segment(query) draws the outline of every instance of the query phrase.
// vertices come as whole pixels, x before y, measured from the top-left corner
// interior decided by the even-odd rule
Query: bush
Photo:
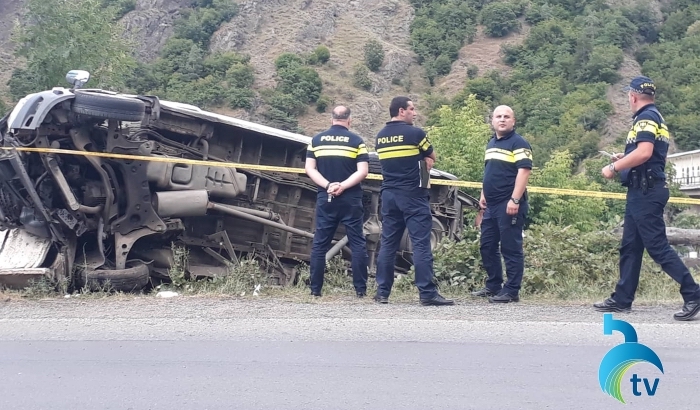
[[[316,111],[323,114],[331,103],[330,97],[323,95],[317,100],[316,105]]]
[[[254,80],[254,70],[250,65],[242,63],[234,63],[225,73],[225,78],[230,88],[244,89],[252,87]]]
[[[531,225],[525,232],[524,244],[525,260],[525,272],[522,284],[521,295],[531,295],[535,294],[569,300],[592,299],[602,297],[612,291],[619,277],[619,252],[620,238],[609,229],[593,232],[583,233],[571,227],[548,225]],[[479,232],[475,228],[465,227],[466,238],[459,242],[444,239],[434,251],[436,279],[441,288],[451,287],[458,291],[470,291],[483,287],[487,272],[483,271],[479,249]],[[677,295],[677,283],[661,273],[660,269],[645,253],[638,292],[639,299],[648,295],[657,299]]]
[[[367,90],[371,89],[373,83],[369,75],[370,70],[366,65],[362,64],[356,64],[353,76],[353,85],[356,87]]]
[[[237,14],[238,5],[229,0],[216,0],[212,1],[200,1],[193,4],[196,8],[184,11],[182,18],[175,21],[174,26],[176,37],[192,40],[204,48],[208,48],[210,38],[223,22],[228,21]]]
[[[292,95],[304,104],[314,103],[319,97],[322,90],[322,82],[316,70],[310,67],[299,66],[297,67],[282,69],[278,71],[279,82],[276,88],[281,92],[287,94]]]
[[[108,7],[113,6],[116,10],[116,14],[117,18],[121,18],[123,16],[136,8],[136,0],[102,0],[103,7]]]
[[[203,63],[206,75],[225,75],[228,70],[233,66],[238,65],[247,65],[250,60],[249,56],[240,55],[233,52],[218,52],[220,53],[215,53],[206,58],[207,59]]]
[[[467,76],[469,79],[473,79],[477,77],[479,69],[478,66],[471,64],[467,69]]]
[[[436,58],[434,65],[436,75],[440,76],[448,74],[451,70],[452,62],[453,60],[449,57],[443,54]]]
[[[173,74],[168,82],[165,97],[170,100],[194,105],[205,109],[223,104],[226,99],[227,90],[220,86],[220,79],[213,76],[198,79],[194,81],[187,81],[182,74]]]
[[[667,16],[665,21],[660,31],[661,38],[666,41],[679,40],[685,36],[689,27],[700,18],[700,6],[696,6],[692,7],[688,7],[683,10],[676,11]]]
[[[385,54],[383,47],[381,43],[375,40],[370,40],[365,44],[364,49],[364,60],[367,66],[370,70],[375,72],[379,70],[382,65],[384,60]]]
[[[520,31],[521,25],[517,19],[517,16],[511,5],[507,3],[491,3],[483,7],[481,14],[481,22],[484,26],[484,31],[488,36],[495,37],[502,37],[512,32]]]
[[[298,122],[295,116],[287,113],[276,108],[272,107],[263,114],[266,120],[266,124],[273,127],[293,132],[298,132],[299,130]]]
[[[235,88],[231,88],[226,99],[229,106],[230,107],[235,109],[238,108],[248,109],[252,108],[252,105],[254,97],[254,93],[251,89]]]
[[[288,52],[285,52],[278,56],[275,62],[275,66],[278,73],[280,70],[292,68],[304,65],[304,61],[301,57],[296,54]]]
[[[20,68],[14,68],[10,78],[7,83],[10,91],[10,95],[16,100],[17,100],[31,93],[38,92],[36,84],[41,84],[41,80],[37,74],[26,69]]]
[[[578,81],[588,83],[603,82],[612,84],[618,81],[621,77],[617,71],[623,61],[624,55],[621,49],[613,45],[603,45],[593,47],[591,51],[579,62]]]
[[[543,21],[554,19],[564,18],[567,13],[561,6],[554,6],[548,3],[544,3],[542,4],[533,4],[525,11],[525,21],[530,24],[534,25]]]
[[[418,56],[418,63],[426,65],[426,75],[432,85],[435,76],[445,74],[444,69],[445,65],[441,62],[439,75],[435,62],[439,56],[445,56],[451,63],[457,59],[459,50],[463,45],[465,41],[472,42],[476,32],[476,25],[477,9],[483,2],[479,1],[444,0],[425,1],[416,0],[412,2],[416,10],[416,16],[410,26],[412,48]]]
[[[307,57],[307,64],[314,65],[320,64],[324,64],[329,61],[330,57],[330,51],[326,46],[320,45]]]

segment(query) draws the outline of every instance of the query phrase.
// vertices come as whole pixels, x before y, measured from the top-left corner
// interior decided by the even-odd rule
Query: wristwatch
[[[327,191],[329,187],[330,187],[331,183],[332,182],[328,182],[328,183],[325,188]]]
[[[520,203],[520,199],[512,198],[510,199],[515,203],[513,204],[518,204]]]
[[[614,173],[616,172],[615,165],[614,163],[610,163],[608,167],[610,171]]]

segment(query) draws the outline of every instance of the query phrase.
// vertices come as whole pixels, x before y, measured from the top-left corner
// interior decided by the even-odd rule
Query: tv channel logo
[[[601,389],[607,394],[624,404],[624,400],[621,393],[622,379],[627,371],[637,363],[646,362],[652,364],[663,374],[663,366],[657,354],[650,348],[638,342],[637,334],[633,326],[626,321],[614,319],[612,313],[604,313],[604,335],[612,335],[614,330],[623,334],[625,339],[624,343],[614,346],[603,358],[599,367],[599,381]],[[632,391],[635,396],[640,396],[645,393],[649,396],[655,396],[659,383],[659,378],[650,379],[646,378],[640,378],[635,372],[629,380],[632,385]]]

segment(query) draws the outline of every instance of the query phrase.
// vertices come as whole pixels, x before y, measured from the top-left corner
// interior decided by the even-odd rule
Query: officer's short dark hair
[[[400,109],[408,109],[408,103],[412,101],[410,98],[403,96],[397,96],[392,99],[389,109],[390,117],[394,117],[398,116]]]
[[[332,114],[332,119],[339,120],[346,120],[350,117],[351,113],[351,110],[347,107],[342,106],[338,106],[333,109]]]

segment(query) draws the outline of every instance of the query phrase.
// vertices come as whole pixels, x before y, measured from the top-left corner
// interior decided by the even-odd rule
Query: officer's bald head
[[[494,109],[494,116],[496,116],[498,112],[499,115],[503,113],[509,114],[512,118],[515,118],[514,112],[512,108],[506,105],[500,105]]]
[[[506,135],[513,131],[515,124],[515,116],[514,112],[510,106],[504,105],[500,105],[494,109],[492,117],[492,126],[497,136],[501,137]]]
[[[332,114],[332,119],[335,120],[348,120],[350,117],[351,112],[349,108],[344,106],[337,106],[333,109]]]

